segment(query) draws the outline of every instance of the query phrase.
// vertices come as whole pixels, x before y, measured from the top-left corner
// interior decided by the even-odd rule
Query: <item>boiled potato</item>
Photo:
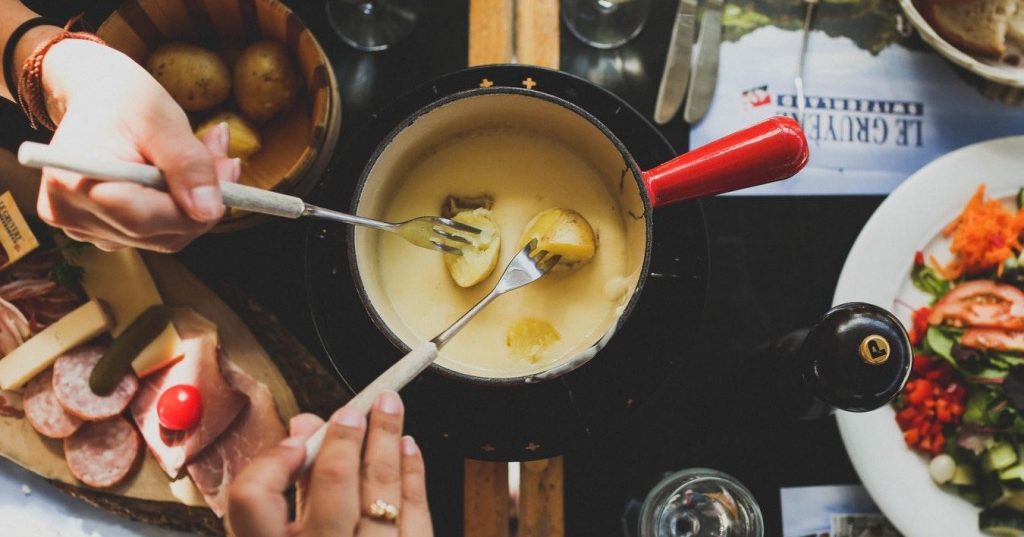
[[[509,329],[506,338],[506,344],[509,348],[513,356],[527,359],[533,363],[538,362],[542,357],[544,351],[553,343],[560,339],[560,333],[547,321],[534,318],[523,318],[514,322]]]
[[[262,147],[259,135],[256,131],[244,118],[232,112],[225,112],[216,115],[200,125],[196,131],[196,137],[202,139],[208,131],[224,121],[228,124],[229,136],[228,156],[232,158],[240,158],[245,159],[259,151]]]
[[[562,257],[552,271],[571,270],[591,260],[596,250],[596,241],[592,227],[582,215],[574,210],[562,208],[553,208],[541,212],[528,223],[517,248],[520,251],[530,240],[537,239],[537,248]]]
[[[456,221],[480,229],[481,233],[477,235],[466,234],[462,235],[471,241],[471,245],[462,245],[463,255],[444,254],[444,261],[449,272],[456,284],[464,288],[473,286],[487,278],[492,273],[496,266],[500,249],[500,236],[490,210],[486,208],[481,207],[476,209],[459,212],[451,218]]]
[[[242,113],[252,121],[262,122],[270,119],[290,106],[298,93],[299,83],[289,55],[283,45],[274,41],[261,41],[251,45],[245,49],[235,62],[233,76],[235,99]]]
[[[494,201],[492,195],[485,193],[473,196],[447,196],[444,201],[441,208],[441,215],[446,218],[450,218],[459,213],[465,211],[470,211],[479,208],[491,209]]]
[[[150,55],[146,62],[146,68],[184,110],[191,112],[207,110],[221,104],[228,96],[231,89],[231,79],[229,71],[221,58],[211,51],[201,47],[183,43],[169,43],[159,47]]]

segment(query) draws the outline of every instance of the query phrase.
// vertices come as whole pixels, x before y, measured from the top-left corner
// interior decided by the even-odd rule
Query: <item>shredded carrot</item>
[[[953,235],[950,250],[957,258],[944,267],[940,266],[934,258],[930,259],[933,265],[944,277],[955,274],[957,278],[963,273],[973,274],[999,267],[1007,259],[1021,250],[1020,236],[1024,226],[1024,210],[1013,213],[1007,210],[999,200],[984,200],[985,185],[981,184],[960,215],[942,231],[945,236]]]
[[[953,233],[959,224],[961,220],[962,216],[958,215],[954,219],[943,228],[941,232],[943,236],[948,237]]]
[[[933,255],[929,255],[929,262],[939,275],[941,277],[946,280],[957,280],[963,273],[963,267],[959,259],[955,259],[946,265],[941,264]]]

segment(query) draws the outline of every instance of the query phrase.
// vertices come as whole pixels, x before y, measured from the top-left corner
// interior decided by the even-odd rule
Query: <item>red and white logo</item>
[[[747,108],[754,108],[770,104],[771,102],[771,97],[768,91],[768,85],[763,85],[748,89],[742,92],[743,99]]]

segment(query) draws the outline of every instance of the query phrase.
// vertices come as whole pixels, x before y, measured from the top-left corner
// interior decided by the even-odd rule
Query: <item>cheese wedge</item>
[[[167,327],[142,350],[130,364],[138,377],[144,377],[172,364],[183,357],[182,341],[173,324],[168,322]]]
[[[184,504],[193,507],[204,507],[209,508],[202,494],[191,478],[187,476],[170,482],[169,485],[172,495]]]
[[[83,268],[82,286],[90,298],[102,300],[108,305],[114,318],[114,323],[109,332],[115,337],[125,330],[141,313],[151,306],[163,303],[152,277],[138,252],[134,249],[128,248],[113,252],[105,252],[91,246],[85,246],[79,251],[67,254],[69,261]]]
[[[79,307],[28,340],[0,360],[0,389],[9,390],[18,389],[35,376],[52,365],[57,358],[73,348],[94,338],[110,328],[111,321],[103,305],[94,299]]]

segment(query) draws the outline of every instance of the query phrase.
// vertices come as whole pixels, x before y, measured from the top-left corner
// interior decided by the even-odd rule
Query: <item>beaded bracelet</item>
[[[13,73],[13,62],[15,50],[19,41],[26,33],[34,28],[41,26],[53,26],[60,27],[61,23],[52,19],[41,17],[35,17],[22,22],[9,36],[3,52],[2,58],[4,78],[6,84],[9,92],[14,99],[17,100],[17,82]]]
[[[92,33],[84,32],[73,32],[69,29],[81,21],[81,15],[70,20],[63,28],[61,32],[39,45],[24,62],[22,72],[18,82],[17,100],[28,118],[31,126],[35,130],[40,124],[50,130],[56,130],[56,124],[52,121],[46,106],[46,100],[42,80],[42,68],[45,55],[53,45],[65,39],[81,39],[105,45],[104,41]]]

